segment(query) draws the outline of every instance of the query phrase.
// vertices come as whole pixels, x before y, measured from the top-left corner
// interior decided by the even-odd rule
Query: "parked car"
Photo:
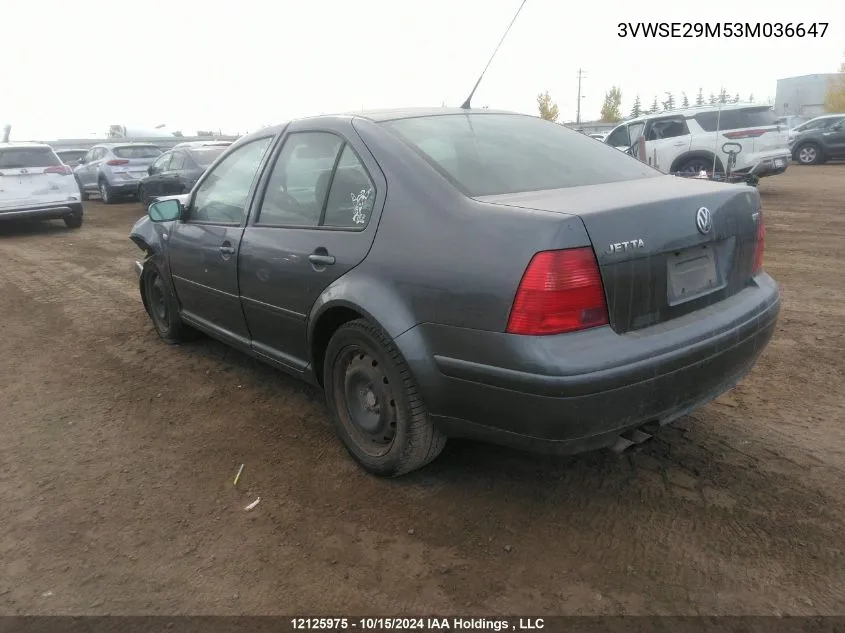
[[[87,200],[90,193],[98,192],[104,204],[111,204],[122,196],[137,195],[139,180],[147,175],[147,168],[163,153],[160,147],[146,143],[104,143],[93,146],[81,160],[79,165],[73,171],[82,192],[83,200]]]
[[[641,136],[645,136],[646,162],[666,173],[696,174],[702,171],[715,171],[724,172],[729,156],[725,149],[726,142],[739,147],[733,173],[766,177],[783,173],[789,164],[790,152],[787,146],[787,131],[777,126],[771,107],[740,104],[725,104],[720,106],[696,107],[642,116],[625,122],[615,128],[605,139],[606,143],[624,151],[630,150]]]
[[[227,147],[234,142],[227,140],[215,140],[213,141],[188,141],[179,143],[173,146],[171,149],[182,149],[198,147]]]
[[[74,166],[79,164],[79,159],[84,157],[89,150],[83,148],[81,149],[58,149],[54,150],[56,154],[64,164]]]
[[[80,192],[69,166],[64,165],[50,146],[36,143],[1,143],[0,148],[0,220],[35,219],[62,219],[68,228],[80,228],[83,220],[83,211]]]
[[[832,114],[818,117],[794,129],[788,141],[793,160],[801,164],[808,165],[822,164],[828,160],[845,158],[845,114]]]
[[[146,207],[155,197],[162,196],[180,194],[190,191],[200,176],[228,146],[210,145],[198,145],[166,152],[157,158],[148,168],[148,175],[140,179],[138,186],[137,197]]]
[[[641,441],[653,426],[668,423],[731,389],[751,368],[773,334],[781,303],[777,284],[762,268],[765,229],[760,195],[751,187],[671,177],[568,128],[533,116],[496,111],[434,108],[313,117],[255,132],[238,140],[204,173],[190,193],[158,199],[129,235],[146,256],[136,264],[142,301],[160,338],[174,344],[199,331],[323,388],[339,437],[350,454],[370,473],[391,477],[423,466],[440,454],[447,437],[470,437],[533,450],[568,453]]]
[[[789,131],[793,130],[796,127],[810,120],[809,118],[801,115],[784,115],[786,116],[776,117],[775,124]]]

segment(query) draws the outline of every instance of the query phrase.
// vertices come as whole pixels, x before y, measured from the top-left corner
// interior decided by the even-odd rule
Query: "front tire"
[[[193,331],[180,319],[176,300],[156,265],[149,262],[145,267],[143,275],[145,305],[154,327],[160,338],[169,344],[177,344],[193,338]]]
[[[680,164],[677,170],[680,173],[692,176],[696,176],[703,170],[709,173],[714,170],[713,159],[697,158],[691,158]],[[721,163],[717,158],[715,167],[715,171],[719,172],[723,171]]]
[[[137,197],[140,203],[145,207],[149,207],[149,198],[147,194],[146,190],[143,185],[139,185],[137,193]]]
[[[342,325],[330,340],[325,356],[323,380],[328,407],[332,411],[335,430],[347,451],[367,471],[380,477],[395,477],[421,468],[435,459],[443,450],[447,439],[429,419],[410,370],[395,345],[381,329],[362,318]]]
[[[821,148],[818,144],[810,142],[802,145],[795,151],[795,158],[798,163],[804,165],[814,165],[822,163],[822,153]]]

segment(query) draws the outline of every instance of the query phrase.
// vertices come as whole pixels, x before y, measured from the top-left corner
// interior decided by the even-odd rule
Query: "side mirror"
[[[152,166],[149,166],[147,170],[147,174],[149,175],[153,175],[154,171]]]
[[[178,200],[171,199],[167,200],[154,202],[148,206],[148,215],[151,221],[156,222],[165,222],[177,220],[181,214],[181,205]]]
[[[78,166],[84,165],[85,164],[85,160],[84,157],[79,157],[81,158],[77,159],[76,164]]]

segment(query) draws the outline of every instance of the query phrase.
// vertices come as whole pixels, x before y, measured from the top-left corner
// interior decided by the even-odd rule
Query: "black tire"
[[[823,162],[823,154],[820,145],[814,142],[808,142],[797,147],[794,153],[794,158],[797,163],[804,165],[816,165]]]
[[[83,212],[76,212],[71,215],[63,217],[63,220],[67,228],[72,229],[77,229],[81,227],[83,223]]]
[[[150,203],[149,198],[143,185],[138,185],[137,197],[139,201],[144,207],[148,207]]]
[[[109,205],[115,203],[115,195],[111,188],[106,180],[102,179],[98,182],[98,187],[103,204]]]
[[[713,161],[714,160],[701,157],[695,157],[683,161],[678,167],[676,171],[685,174],[696,175],[703,170],[709,173],[714,170]],[[721,162],[717,158],[715,171],[719,172],[723,171]]]
[[[445,447],[446,438],[429,419],[410,370],[395,345],[380,328],[362,318],[342,325],[332,337],[326,351],[323,376],[327,404],[332,413],[335,430],[349,454],[367,471],[380,477],[395,477],[421,468],[435,459]]]
[[[142,279],[146,308],[154,327],[160,338],[169,344],[176,344],[193,339],[195,335],[195,331],[184,323],[179,316],[177,303],[174,297],[156,265],[148,262],[144,268]]]
[[[90,194],[86,191],[81,183],[77,178],[76,181],[80,191],[81,201],[88,201],[90,198]]]

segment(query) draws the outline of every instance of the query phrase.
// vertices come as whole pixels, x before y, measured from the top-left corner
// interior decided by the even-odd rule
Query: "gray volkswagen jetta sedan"
[[[324,389],[338,435],[349,453],[370,473],[392,477],[420,468],[438,456],[448,437],[474,438],[523,449],[562,454],[634,442],[730,389],[751,369],[773,333],[780,308],[779,287],[762,268],[764,225],[759,193],[751,187],[667,176],[611,147],[555,123],[516,113],[438,108],[308,117],[242,137],[217,159],[188,194],[157,199],[132,229],[131,238],[146,256],[136,264],[142,301],[161,339],[175,344],[200,331]]]

